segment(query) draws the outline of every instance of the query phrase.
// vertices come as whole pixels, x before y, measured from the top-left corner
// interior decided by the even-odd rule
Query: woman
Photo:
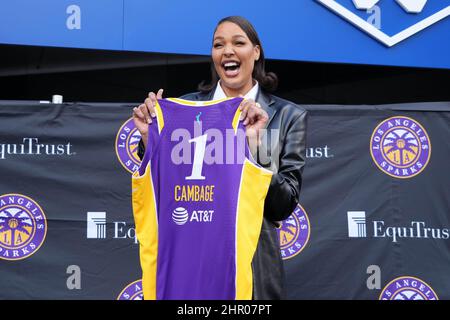
[[[241,105],[242,113],[241,119],[245,126],[249,145],[259,164],[274,172],[265,202],[264,211],[264,219],[257,249],[252,261],[253,277],[253,299],[280,299],[284,297],[284,274],[280,251],[277,229],[279,222],[287,218],[294,210],[298,200],[302,180],[301,175],[305,163],[306,111],[293,103],[282,99],[268,93],[277,87],[277,77],[272,73],[265,73],[264,52],[257,34],[252,25],[244,17],[232,16],[220,20],[214,32],[212,51],[212,80],[210,84],[199,84],[200,92],[183,95],[182,99],[199,101],[212,100],[228,97],[244,96],[247,100]],[[134,121],[143,138],[139,145],[139,157],[143,156],[147,139],[148,127],[155,115],[154,106],[156,99],[161,99],[163,91],[161,88],[156,95],[152,91],[142,105],[133,109]]]

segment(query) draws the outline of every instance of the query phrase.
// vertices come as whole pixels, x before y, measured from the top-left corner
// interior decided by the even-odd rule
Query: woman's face
[[[259,46],[253,44],[243,30],[237,25],[231,22],[224,22],[218,26],[214,35],[212,51],[212,57],[215,68],[221,80],[222,87],[227,95],[245,94],[253,87],[252,74],[254,67],[255,61],[259,59],[260,51]]]

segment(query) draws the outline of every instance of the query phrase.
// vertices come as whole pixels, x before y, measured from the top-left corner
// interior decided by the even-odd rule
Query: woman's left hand
[[[257,103],[251,99],[246,99],[241,103],[240,107],[241,111],[241,115],[240,119],[246,127],[246,136],[247,136],[250,148],[254,155],[256,151],[261,142],[261,136],[262,138],[261,129],[265,128],[267,124],[269,117],[266,111]]]

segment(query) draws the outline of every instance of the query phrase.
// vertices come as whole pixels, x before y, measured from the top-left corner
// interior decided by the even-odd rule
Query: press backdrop
[[[279,230],[281,251],[286,269],[286,281],[289,299],[450,299],[450,102],[363,106],[308,105],[307,158],[299,205]],[[130,117],[133,104],[95,103],[74,103],[52,104],[24,101],[1,101],[0,106],[0,299],[142,299],[140,281],[141,274],[131,206],[131,173],[140,165],[135,151],[140,137]]]

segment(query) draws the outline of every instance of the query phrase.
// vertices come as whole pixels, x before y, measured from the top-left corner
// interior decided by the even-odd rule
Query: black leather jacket
[[[305,164],[306,132],[306,110],[293,103],[259,90],[256,100],[269,115],[266,133],[262,138],[262,143],[258,151],[257,160],[260,165],[274,172],[265,202],[263,225],[255,254],[252,261],[253,277],[253,300],[280,299],[285,297],[284,286],[284,273],[280,250],[280,244],[277,229],[279,222],[290,216],[298,202],[302,179],[302,172]],[[182,99],[198,101],[213,100],[214,89],[208,93],[193,93],[182,96]],[[138,154],[142,158],[145,150],[142,141],[140,140]]]

